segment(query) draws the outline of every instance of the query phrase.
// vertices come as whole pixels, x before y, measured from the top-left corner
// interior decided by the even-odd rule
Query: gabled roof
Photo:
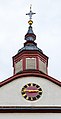
[[[40,73],[39,71],[33,71],[35,70],[31,71],[24,71],[19,74],[14,75],[11,77],[1,82],[0,83],[0,87],[1,87],[7,84],[8,83],[9,83],[14,80],[22,77],[34,76],[35,77],[41,77],[46,79],[58,85],[59,86],[61,86],[61,82],[48,75]]]

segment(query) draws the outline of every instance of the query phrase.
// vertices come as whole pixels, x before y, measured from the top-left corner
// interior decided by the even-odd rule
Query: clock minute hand
[[[27,92],[32,93],[42,92],[43,91],[35,90],[23,90],[23,92]]]

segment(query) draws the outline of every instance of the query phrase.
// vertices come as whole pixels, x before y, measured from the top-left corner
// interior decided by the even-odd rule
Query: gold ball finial
[[[32,22],[34,21],[30,20],[28,21],[29,25],[32,25],[34,23]]]

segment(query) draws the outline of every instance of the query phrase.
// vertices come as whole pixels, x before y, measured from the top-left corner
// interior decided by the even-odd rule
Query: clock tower
[[[13,61],[14,75],[17,74],[25,72],[27,73],[28,72],[32,72],[36,73],[36,72],[44,74],[48,74],[48,58],[43,52],[40,48],[37,47],[37,43],[35,43],[36,37],[36,36],[33,31],[32,25],[33,23],[32,19],[32,15],[36,14],[32,12],[31,7],[30,8],[30,12],[27,14],[25,15],[29,15],[30,18],[28,22],[29,26],[28,30],[25,36],[25,41],[27,42],[24,43],[24,47],[18,50],[18,53],[13,57]]]
[[[35,117],[36,118],[40,119],[41,116],[41,119],[49,118],[51,112],[51,116],[53,119],[53,113],[57,113],[56,118],[57,119],[58,115],[58,113],[61,113],[61,82],[48,75],[48,58],[43,52],[40,48],[38,48],[36,41],[35,43],[36,37],[36,36],[33,30],[32,23],[33,25],[32,15],[36,14],[32,12],[31,7],[30,8],[30,12],[25,15],[29,15],[29,19],[28,23],[29,25],[27,33],[25,35],[25,39],[24,46],[20,49],[19,49],[17,54],[12,58],[13,60],[13,76],[5,80],[0,83],[0,113],[7,113],[6,114],[5,116],[2,114],[2,117],[7,118],[8,116],[13,118],[17,118],[15,117],[17,116],[18,119],[24,118],[25,115],[25,117],[26,119]],[[61,115],[59,115],[59,119],[61,118]],[[14,112],[15,113],[18,115],[15,116]],[[44,114],[47,113],[48,113],[48,115]],[[40,113],[39,115],[36,113]],[[36,114],[36,115],[34,114],[35,112]],[[23,114],[24,112],[24,115]],[[28,114],[25,114],[26,113]]]
[[[30,8],[30,12],[25,15],[29,15],[29,19],[30,18],[28,22],[29,25],[28,30],[25,36],[25,40],[26,42],[24,43],[24,47],[23,47],[20,49],[19,49],[17,54],[13,57],[13,61],[14,75],[19,74],[26,73],[26,76],[28,73],[32,73],[31,72],[35,74],[37,73],[40,74],[40,73],[43,74],[48,74],[48,57],[44,54],[42,50],[37,47],[37,43],[35,43],[36,37],[36,36],[33,31],[32,25],[33,23],[32,19],[32,15],[36,14],[32,12],[31,7]],[[32,83],[28,83],[24,85],[21,92],[23,97],[28,100],[32,100],[30,101],[37,100],[42,94],[42,90],[40,86],[36,83],[37,84],[30,82]]]

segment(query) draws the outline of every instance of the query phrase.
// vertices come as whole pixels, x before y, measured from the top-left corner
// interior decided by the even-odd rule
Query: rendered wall
[[[25,77],[17,79],[16,79],[13,81],[5,85],[0,88],[0,106],[11,105],[17,106],[15,105],[24,106],[47,106],[45,105],[50,106],[54,106],[58,105],[61,106],[61,87],[54,83],[46,79],[38,77]],[[29,101],[25,99],[24,98],[21,93],[21,91],[24,85],[29,84],[27,83],[32,83],[32,82],[37,84],[41,87],[43,92],[41,97],[37,100],[35,101]]]
[[[59,113],[0,113],[0,119],[61,119],[61,114]]]

